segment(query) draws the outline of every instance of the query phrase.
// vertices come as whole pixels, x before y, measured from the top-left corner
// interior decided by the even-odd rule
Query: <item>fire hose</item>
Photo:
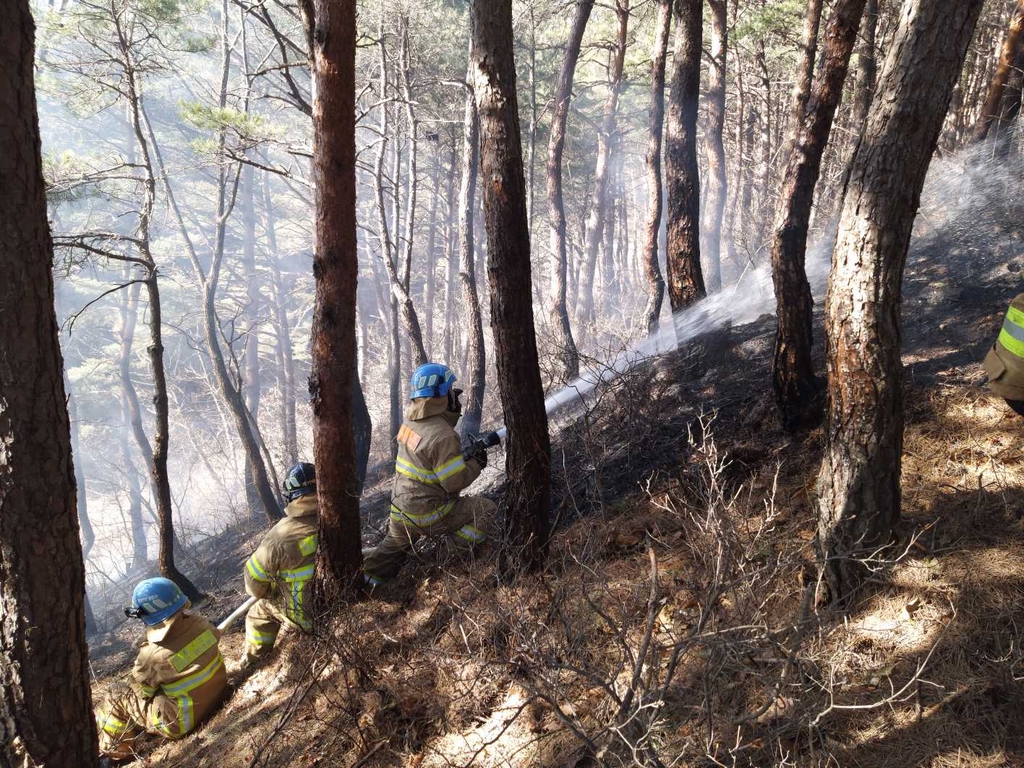
[[[217,629],[224,632],[256,602],[257,598],[250,596],[237,608],[221,622],[217,625]]]

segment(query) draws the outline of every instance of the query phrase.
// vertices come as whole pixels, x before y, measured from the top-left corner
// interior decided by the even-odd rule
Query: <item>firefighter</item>
[[[312,630],[312,621],[307,609],[314,571],[318,536],[318,511],[314,465],[307,463],[297,463],[289,472],[283,484],[285,497],[289,502],[285,510],[286,517],[278,522],[265,536],[257,549],[247,561],[244,574],[246,592],[258,599],[247,612],[245,647],[241,663],[244,668],[266,656],[273,647],[280,629],[285,626],[307,633]]]
[[[988,387],[997,395],[1005,399],[1008,405],[1019,415],[1024,416],[1024,294],[1019,294],[1012,300],[997,340],[984,360],[984,369],[988,377]]]
[[[460,390],[452,388],[457,377],[446,365],[428,362],[416,369],[411,380],[411,407],[397,436],[398,448],[388,531],[380,545],[368,552],[364,559],[364,577],[367,584],[373,587],[383,584],[398,573],[414,543],[423,536],[450,536],[457,547],[470,550],[485,540],[485,522],[497,508],[493,501],[478,497],[460,497],[460,492],[475,480],[487,463],[486,449],[478,449],[469,457],[463,455],[459,437],[454,428],[461,416]]]
[[[101,755],[114,760],[134,758],[136,740],[144,731],[166,739],[177,739],[189,734],[223,699],[227,691],[226,669],[219,648],[220,631],[203,618],[187,610],[192,606],[178,586],[168,579],[160,577],[143,580],[134,589],[131,608],[124,609],[127,616],[141,619],[146,626],[145,636],[140,642],[141,647],[130,677],[130,684],[116,683],[96,714]]]

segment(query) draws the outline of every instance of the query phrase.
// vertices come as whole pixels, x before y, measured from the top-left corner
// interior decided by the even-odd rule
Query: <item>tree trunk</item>
[[[509,546],[501,554],[501,570],[506,576],[521,570],[536,571],[542,567],[548,544],[548,518],[550,503],[550,447],[532,311],[530,246],[513,53],[512,0],[475,0],[470,10],[473,46],[471,60],[479,121],[483,202],[487,234],[487,269],[491,292],[491,313],[497,375],[508,433],[506,468],[509,489],[505,501],[505,517]]]
[[[457,159],[458,153],[456,136],[453,129],[446,197],[446,247],[444,352],[444,362],[450,365],[453,359],[454,350],[457,343],[456,334],[456,283],[457,271],[455,256],[457,242],[456,219],[457,213],[456,190]]]
[[[805,254],[815,188],[820,174],[821,160],[828,142],[836,109],[841,98],[849,62],[866,0],[839,0],[825,30],[824,59],[813,87],[813,92],[797,128],[791,132],[793,139],[783,180],[779,211],[776,221],[771,252],[773,278],[777,301],[777,327],[773,371],[773,386],[784,429],[794,430],[810,418],[809,408],[816,388],[812,360],[812,297],[805,270]]]
[[[570,325],[567,306],[567,275],[566,222],[562,189],[562,158],[564,150],[566,126],[576,65],[579,57],[582,38],[594,4],[594,0],[577,0],[553,98],[552,115],[548,147],[547,172],[547,186],[551,251],[554,258],[554,289],[552,293],[551,320],[555,328],[555,340],[558,347],[558,360],[562,375],[567,381],[576,378],[579,373],[578,353]]]
[[[658,246],[661,227],[662,205],[661,151],[665,103],[664,90],[666,61],[672,14],[672,0],[658,0],[658,9],[651,69],[652,74],[651,103],[649,110],[649,129],[646,159],[648,198],[648,210],[645,227],[644,258],[645,273],[648,284],[649,295],[645,311],[645,325],[652,334],[658,326],[664,296],[665,284],[660,270]]]
[[[372,422],[361,382],[357,364],[353,373],[352,407],[353,411],[353,434],[355,450],[357,476],[359,483],[360,492],[365,482],[372,445]]]
[[[273,174],[265,173],[263,188],[263,206],[265,227],[273,285],[275,332],[276,341],[281,362],[280,386],[282,403],[281,416],[286,463],[289,467],[298,461],[297,433],[295,409],[295,389],[292,342],[290,335],[290,325],[287,313],[287,297],[281,278],[279,253],[276,235],[276,218],[274,213],[270,187]]]
[[[54,304],[53,257],[47,214],[33,76],[34,27],[28,2],[5,2],[0,13],[0,186],[0,221],[4,222],[0,250],[0,445],[0,701],[0,765],[22,765],[15,742],[19,741],[32,762],[49,766],[97,766],[98,744],[91,706],[84,615],[85,573],[80,539],[69,425]]]
[[[434,324],[436,296],[436,260],[437,220],[438,203],[441,196],[439,187],[441,166],[439,142],[435,142],[431,197],[429,213],[428,239],[425,257],[425,283],[424,290],[425,322],[425,347],[428,358],[433,357],[434,345]]]
[[[674,15],[677,23],[667,119],[666,157],[666,184],[668,195],[667,222],[667,266],[669,299],[672,311],[676,312],[704,298],[706,293],[700,262],[699,223],[699,206],[700,186],[696,152],[696,125],[698,106],[702,36],[702,0],[675,0]]]
[[[613,150],[616,140],[617,106],[622,87],[622,78],[626,51],[629,14],[629,0],[615,0],[615,9],[617,21],[617,33],[615,47],[612,52],[609,70],[609,90],[604,104],[601,128],[598,135],[598,148],[590,206],[585,225],[585,248],[583,265],[587,273],[581,285],[582,301],[578,318],[581,323],[590,324],[594,322],[594,286],[599,248],[605,233],[610,199],[609,184],[613,169]]]
[[[1010,23],[1001,50],[999,59],[985,98],[974,136],[975,141],[983,140],[993,133],[998,134],[1004,127],[1000,108],[1007,82],[1013,69],[1014,60],[1024,48],[1024,0],[1018,0],[1012,13]]]
[[[854,101],[851,119],[854,129],[858,131],[866,119],[875,88],[877,67],[876,35],[879,11],[879,0],[867,0],[864,11],[856,54],[857,58],[857,76],[854,91]]]
[[[63,380],[67,396],[67,404],[70,423],[70,438],[76,490],[76,502],[81,539],[83,567],[87,564],[89,555],[95,542],[95,533],[89,518],[86,479],[84,468],[84,458],[80,448],[77,404],[69,381],[65,375]],[[97,630],[87,591],[85,591],[83,606],[86,638],[94,635]]]
[[[800,130],[806,114],[814,79],[814,73],[817,51],[820,21],[822,12],[822,0],[807,0],[807,4],[802,33],[802,54],[799,58],[798,68],[794,81],[791,99],[786,152],[791,153],[798,143]]]
[[[312,367],[309,386],[314,422],[314,461],[316,466],[320,524],[317,557],[317,593],[323,608],[332,608],[335,600],[355,593],[363,581],[359,509],[359,486],[353,429],[353,377],[357,362],[355,332],[358,267],[356,229],[355,70],[356,14],[355,0],[314,0],[315,31],[313,35],[312,62],[315,87],[313,104],[315,211],[314,272],[316,291],[312,336]]]
[[[818,541],[827,593],[821,597],[850,605],[850,598],[891,538],[893,527],[900,517],[900,478],[903,430],[901,340],[901,290],[906,254],[925,176],[981,8],[982,0],[906,0],[877,91],[887,96],[872,103],[866,127],[851,164],[841,213],[826,307],[828,351],[829,400],[824,457],[818,488],[820,502]]]
[[[136,391],[131,378],[131,356],[137,317],[137,312],[140,284],[136,283],[121,291],[120,323],[119,374],[121,390],[122,427],[119,440],[122,460],[129,489],[129,516],[133,549],[132,568],[142,567],[148,561],[148,550],[145,531],[141,514],[141,493],[127,438],[127,430],[131,430],[146,466],[152,466],[152,449],[143,427],[141,412]],[[124,280],[130,279],[131,273],[127,267],[124,271]],[[157,490],[154,485],[153,496],[157,498]]]
[[[245,164],[242,168],[243,253],[242,264],[247,293],[247,316],[244,355],[244,395],[246,406],[253,420],[258,422],[258,414],[261,396],[261,388],[259,362],[259,320],[261,299],[255,257],[255,226],[254,189],[255,181],[253,165]],[[259,503],[259,495],[256,487],[254,469],[247,459],[245,466],[246,496],[250,510],[257,510]]]
[[[470,369],[468,373],[468,395],[461,426],[464,435],[476,435],[480,428],[485,387],[486,363],[483,326],[477,286],[474,250],[474,215],[473,204],[476,200],[478,161],[478,123],[474,95],[471,89],[467,89],[464,111],[464,134],[461,179],[459,197],[460,267],[459,276],[464,302],[469,313],[468,354]],[[472,78],[471,70],[466,76]]]
[[[708,268],[708,289],[713,292],[721,290],[721,248],[722,230],[727,192],[727,183],[724,141],[724,128],[726,105],[726,76],[728,32],[727,0],[708,0],[711,23],[711,65],[707,98],[707,124],[705,142],[707,151],[708,181],[706,197],[704,258]]]

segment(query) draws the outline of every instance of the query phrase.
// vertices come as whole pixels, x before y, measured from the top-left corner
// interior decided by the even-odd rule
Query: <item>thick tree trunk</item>
[[[726,75],[728,36],[727,0],[708,0],[711,23],[711,65],[707,98],[707,123],[705,141],[707,151],[708,181],[706,197],[704,259],[708,269],[708,289],[713,292],[721,290],[721,248],[722,230],[727,192],[727,176],[724,143],[724,128],[726,105]]]
[[[567,381],[576,378],[579,373],[578,353],[569,320],[567,304],[567,270],[566,221],[562,188],[562,159],[564,150],[567,120],[576,65],[579,57],[582,38],[594,4],[594,0],[577,0],[553,98],[552,115],[548,147],[547,172],[547,187],[551,252],[554,258],[554,283],[551,300],[551,320],[555,329],[555,339],[558,346],[558,360],[562,375]]]
[[[854,91],[854,100],[851,121],[855,130],[859,131],[866,119],[876,84],[877,70],[876,36],[879,12],[879,0],[867,0],[864,10],[856,53],[857,62],[856,69],[857,74]]]
[[[893,527],[900,517],[900,478],[903,430],[901,340],[901,290],[906,254],[925,176],[981,7],[981,0],[906,0],[877,91],[887,96],[872,103],[866,126],[852,162],[843,202],[826,305],[826,326],[828,345],[829,402],[824,459],[818,485],[820,503],[818,542],[827,593],[821,597],[847,604],[869,570],[879,566],[878,553],[890,543]]]
[[[501,565],[506,576],[521,570],[536,571],[543,565],[548,542],[550,495],[550,447],[532,311],[530,245],[516,89],[516,73],[513,55],[512,0],[475,0],[471,8],[473,50],[471,60],[479,121],[483,202],[487,231],[488,275],[491,291],[491,313],[498,381],[508,432],[506,470],[509,491],[506,496],[505,517],[509,548],[502,552]]]
[[[352,595],[361,587],[362,570],[357,463],[353,433],[353,377],[357,362],[355,329],[358,267],[356,231],[355,69],[356,11],[354,0],[314,0],[315,30],[313,36],[312,61],[315,83],[313,109],[314,144],[315,220],[314,272],[316,291],[312,336],[312,367],[309,384],[314,421],[314,461],[316,465],[320,528],[317,555],[317,592],[323,608],[331,608],[337,598]]]
[[[702,0],[675,0],[674,14],[676,22],[676,32],[667,120],[665,172],[668,197],[667,216],[667,266],[669,299],[672,310],[676,312],[704,298],[706,293],[700,261],[699,212],[700,186],[696,150],[696,127],[698,106],[702,36]]]
[[[0,275],[0,466],[0,764],[14,766],[26,763],[17,753],[16,740],[35,763],[56,768],[97,766],[98,743],[91,708],[84,614],[85,574],[80,540],[69,426],[54,305],[53,256],[47,214],[33,76],[34,25],[27,1],[4,3],[0,12],[0,189]]]
[[[658,325],[664,296],[665,284],[660,270],[658,249],[662,216],[662,181],[661,170],[662,136],[665,106],[664,86],[666,61],[672,14],[672,0],[658,0],[658,9],[651,69],[652,74],[651,103],[649,110],[649,122],[648,145],[646,157],[648,206],[645,228],[644,253],[644,265],[649,294],[645,312],[645,326],[652,334]]]
[[[829,20],[824,37],[824,58],[804,113],[796,129],[792,131],[793,143],[789,151],[771,249],[772,270],[777,302],[777,327],[773,371],[773,387],[783,426],[787,430],[795,429],[813,415],[808,412],[815,390],[812,357],[812,296],[805,269],[806,246],[815,188],[821,171],[821,160],[828,142],[835,112],[841,98],[849,63],[866,0],[839,0]]]
[[[609,69],[609,89],[604,105],[601,127],[598,137],[598,148],[590,206],[585,225],[585,246],[583,266],[587,272],[581,287],[581,305],[578,320],[584,324],[594,323],[594,284],[599,251],[609,218],[610,198],[609,184],[613,171],[613,150],[616,144],[617,112],[619,98],[622,88],[622,80],[626,49],[630,9],[628,0],[616,0],[617,35]]]
[[[976,128],[974,137],[975,141],[983,140],[993,133],[997,134],[1005,127],[1000,108],[1008,80],[1013,70],[1014,61],[1024,49],[1024,0],[1019,0],[1015,5],[1007,32],[1002,45],[998,62],[990,83]]]
[[[474,435],[479,432],[486,380],[486,363],[483,326],[477,286],[474,250],[474,215],[473,204],[476,200],[478,161],[478,124],[475,100],[472,90],[467,89],[464,112],[464,133],[459,201],[460,265],[459,276],[464,302],[469,313],[468,354],[469,365],[468,378],[469,387],[461,427],[464,435]],[[472,78],[472,71],[466,75]]]

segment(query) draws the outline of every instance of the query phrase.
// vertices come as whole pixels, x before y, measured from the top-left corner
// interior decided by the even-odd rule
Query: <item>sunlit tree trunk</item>
[[[579,372],[578,353],[569,320],[567,300],[567,267],[566,222],[562,186],[562,165],[569,108],[576,65],[579,57],[582,39],[594,4],[594,0],[577,0],[554,93],[548,149],[547,174],[548,211],[551,251],[554,258],[554,282],[551,300],[551,321],[554,325],[556,342],[558,346],[558,360],[562,375],[566,380],[576,378]]]
[[[471,89],[467,89],[464,111],[464,124],[461,180],[459,196],[460,267],[459,274],[463,297],[468,313],[468,395],[461,426],[464,435],[476,435],[480,427],[485,386],[486,364],[483,326],[476,279],[473,204],[476,200],[478,161],[478,124],[474,94]]]
[[[505,501],[505,517],[509,546],[502,553],[502,571],[507,575],[522,570],[537,570],[543,565],[548,542],[548,519],[550,503],[550,448],[532,310],[530,246],[516,88],[516,71],[513,57],[512,0],[475,0],[471,8],[472,49],[471,64],[480,128],[481,171],[488,254],[487,269],[491,292],[491,314],[498,382],[508,431],[506,469],[508,490]]]
[[[665,171],[668,201],[667,214],[667,259],[668,289],[671,308],[676,312],[705,297],[706,291],[701,267],[699,233],[700,186],[696,150],[696,139],[702,35],[702,0],[675,0],[674,12],[676,32],[667,120]]]
[[[646,160],[648,196],[644,246],[644,264],[649,293],[645,313],[645,325],[650,334],[657,328],[663,301],[665,285],[660,269],[658,249],[662,216],[662,192],[661,153],[665,103],[664,89],[665,83],[665,70],[672,13],[672,0],[658,0],[658,8],[651,68],[652,75],[651,102],[649,109],[649,128]]]
[[[314,420],[314,460],[317,470],[320,530],[317,554],[317,590],[324,606],[330,606],[336,597],[354,594],[361,584],[362,566],[359,509],[359,488],[353,432],[353,376],[356,369],[356,309],[358,266],[356,228],[355,68],[356,12],[354,0],[314,0],[315,30],[313,35],[312,60],[315,82],[313,107],[315,215],[314,273],[316,292],[312,337],[312,366],[309,387]]]
[[[244,397],[246,406],[253,420],[257,422],[261,396],[259,353],[259,332],[261,297],[255,258],[256,224],[254,200],[254,191],[255,180],[253,166],[246,163],[242,169],[241,191],[242,195],[243,238],[242,267],[246,286],[247,302],[246,312],[247,318],[244,346]],[[246,493],[249,510],[259,509],[259,494],[256,487],[253,467],[247,458],[245,465]]]
[[[707,284],[708,290],[714,292],[721,289],[721,239],[727,191],[727,174],[724,143],[724,131],[726,104],[726,73],[728,42],[728,21],[727,12],[728,0],[708,0],[711,24],[711,63],[707,96],[707,121],[705,142],[707,151],[708,180],[706,198],[704,259],[708,267]]]
[[[880,79],[878,92],[886,95],[872,103],[865,128],[851,164],[840,220],[826,305],[827,359],[829,382],[829,400],[824,457],[818,488],[820,501],[818,541],[827,593],[821,597],[846,604],[869,572],[880,563],[872,558],[891,541],[893,527],[900,518],[900,479],[903,439],[901,291],[905,259],[927,169],[939,135],[955,81],[959,75],[981,7],[981,0],[906,0]]]
[[[876,83],[877,69],[876,36],[879,12],[879,0],[867,0],[864,10],[856,53],[856,77],[853,108],[851,119],[854,130],[858,131],[866,119]]]
[[[1024,0],[1018,0],[1012,13],[1010,23],[1002,45],[998,62],[988,88],[975,131],[974,139],[978,141],[983,140],[993,133],[993,126],[996,134],[1004,128],[1000,108],[1008,80],[1013,70],[1014,61],[1024,48]]]
[[[772,271],[777,303],[777,326],[773,371],[773,385],[783,427],[789,430],[799,427],[809,415],[808,408],[812,404],[815,387],[812,358],[812,296],[805,269],[806,247],[815,189],[821,171],[821,160],[828,142],[836,109],[840,101],[851,55],[866,0],[839,0],[828,22],[824,35],[823,60],[802,116],[792,135],[771,248]]]
[[[20,0],[0,5],[0,189],[0,275],[0,475],[0,764],[13,767],[32,763],[60,768],[97,766],[98,745],[91,705],[83,603],[85,583],[69,425],[54,304],[53,253],[47,214],[33,76],[34,26],[28,2]],[[19,755],[15,741],[20,741],[29,759]]]

